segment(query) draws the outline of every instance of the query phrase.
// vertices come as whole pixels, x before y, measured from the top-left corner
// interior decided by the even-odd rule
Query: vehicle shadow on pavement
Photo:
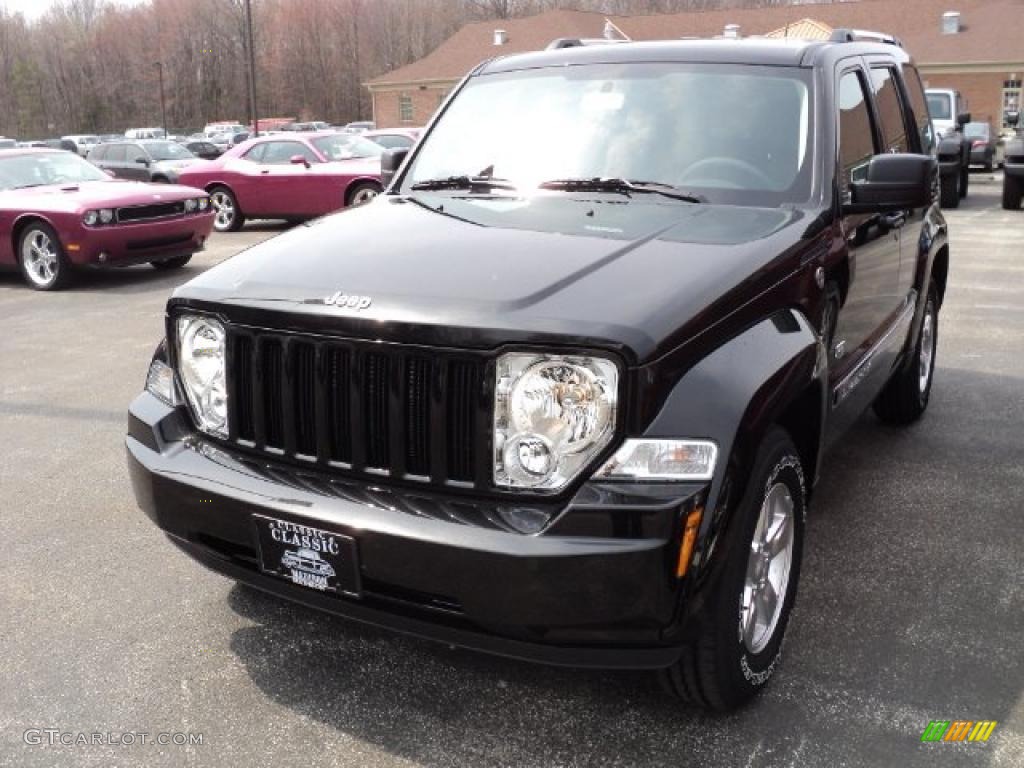
[[[830,456],[810,510],[802,583],[779,674],[751,705],[734,714],[719,715],[677,705],[644,674],[548,668],[445,647],[314,612],[249,588],[234,586],[228,595],[229,608],[252,623],[232,633],[231,648],[257,687],[275,703],[392,754],[426,766],[670,765],[674,766],[889,765],[1013,765],[1022,709],[1020,546],[1007,531],[1018,530],[1022,501],[1019,437],[1020,404],[1010,399],[1021,380],[943,367],[928,417],[906,430],[885,427],[871,414],[865,415]],[[919,738],[930,720],[996,720],[1000,722],[989,744],[922,744]]]

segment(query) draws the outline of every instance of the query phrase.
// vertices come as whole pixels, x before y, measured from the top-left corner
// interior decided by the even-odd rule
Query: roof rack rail
[[[546,50],[553,50],[577,47],[625,43],[631,41],[620,39],[590,38],[557,38],[547,45]]]
[[[900,39],[892,35],[874,31],[844,28],[835,28],[829,38],[831,42],[876,42],[887,44],[895,45],[902,48],[903,46]]]

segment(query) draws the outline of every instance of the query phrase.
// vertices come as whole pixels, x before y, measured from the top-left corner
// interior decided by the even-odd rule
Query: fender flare
[[[705,501],[705,509],[696,544],[696,568],[692,568],[679,595],[687,612],[696,611],[703,602],[700,598],[726,558],[736,503],[744,492],[749,472],[764,434],[774,424],[798,418],[811,434],[798,442],[809,490],[816,478],[823,439],[828,396],[827,357],[824,344],[802,311],[782,310],[752,326],[699,361],[677,383],[643,436],[650,437],[688,437],[714,440],[718,446],[718,464]]]

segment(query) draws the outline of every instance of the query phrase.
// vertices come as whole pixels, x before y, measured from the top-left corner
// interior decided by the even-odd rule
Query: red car
[[[74,153],[44,149],[0,150],[0,265],[19,265],[28,285],[39,290],[52,290],[67,286],[78,266],[124,266],[146,262],[161,270],[184,267],[194,253],[202,249],[212,229],[214,215],[207,196],[203,191],[182,186],[118,181]]]
[[[380,156],[385,149],[356,135],[331,132],[291,135],[275,134],[247,141],[227,151],[219,159],[193,164],[183,169],[179,175],[179,183],[207,190],[216,214],[214,228],[218,231],[237,231],[250,218],[298,221],[320,216],[342,208],[367,202],[380,192]]]

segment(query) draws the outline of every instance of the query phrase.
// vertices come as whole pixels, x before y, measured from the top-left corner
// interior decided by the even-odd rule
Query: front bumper
[[[214,215],[212,211],[206,213],[189,215],[164,221],[153,221],[92,227],[77,226],[59,232],[67,256],[73,264],[84,266],[125,266],[193,254],[203,249],[213,227]]]
[[[226,451],[193,435],[183,414],[144,392],[131,404],[127,451],[137,503],[179,548],[215,571],[305,605],[369,623],[463,647],[549,664],[611,668],[658,668],[672,664],[680,654],[673,625],[678,613],[681,585],[674,573],[682,521],[707,490],[704,486],[584,486],[575,498],[557,508],[534,507],[553,518],[541,534],[525,535],[503,521],[516,519],[516,512],[498,502],[375,487],[253,461]],[[360,598],[336,596],[298,586],[261,572],[253,513],[333,531],[356,539],[363,592]]]

